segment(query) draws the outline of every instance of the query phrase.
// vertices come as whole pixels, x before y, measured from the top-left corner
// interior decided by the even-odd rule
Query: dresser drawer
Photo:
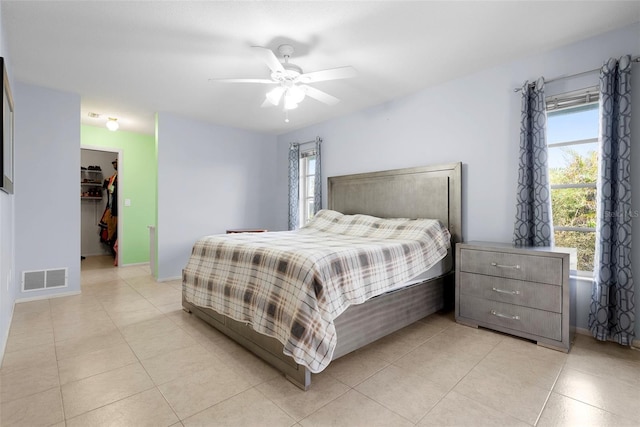
[[[560,286],[563,280],[562,275],[562,260],[558,258],[531,255],[474,250],[472,249],[462,249],[460,260],[460,271],[513,279],[543,283]]]
[[[510,304],[487,300],[468,295],[460,294],[459,311],[460,317],[464,317],[475,320],[480,323],[485,323],[523,332],[558,341],[562,341],[562,329],[560,326],[562,321],[561,314]]]
[[[559,286],[503,278],[470,273],[460,272],[460,293],[484,299],[512,304],[559,313],[562,313],[562,288]]]

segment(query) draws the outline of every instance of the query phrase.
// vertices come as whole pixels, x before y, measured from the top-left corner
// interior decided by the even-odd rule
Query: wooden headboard
[[[423,218],[438,219],[449,228],[452,238],[452,244],[462,241],[461,182],[461,162],[448,164],[347,175],[328,177],[328,208],[346,214],[365,214],[385,218]]]

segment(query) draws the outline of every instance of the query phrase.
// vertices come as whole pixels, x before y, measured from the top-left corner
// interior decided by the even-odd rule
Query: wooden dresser
[[[567,352],[570,348],[576,321],[574,317],[575,302],[570,294],[569,277],[569,254],[542,247],[531,248],[515,247],[510,244],[483,242],[469,242],[456,244],[456,283],[455,314],[457,322],[475,327],[480,326],[515,335],[535,341],[540,345]]]

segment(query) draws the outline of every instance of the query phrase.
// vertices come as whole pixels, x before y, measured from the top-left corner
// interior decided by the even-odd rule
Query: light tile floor
[[[640,426],[640,352],[579,335],[570,354],[553,351],[513,337],[455,324],[451,314],[433,315],[371,345],[335,361],[322,373],[312,377],[312,388],[304,393],[285,380],[279,373],[207,325],[181,310],[180,281],[156,283],[145,266],[113,268],[108,257],[93,257],[82,261],[82,295],[16,304],[0,375],[0,424],[31,426],[339,426],[528,426]]]

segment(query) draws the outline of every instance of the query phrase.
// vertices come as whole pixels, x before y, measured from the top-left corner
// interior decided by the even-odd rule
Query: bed
[[[320,371],[330,362],[450,305],[453,298],[453,250],[449,250],[449,255],[430,269],[431,275],[416,282],[353,304],[348,303],[336,310],[339,315],[331,321],[333,342],[329,351],[321,352],[323,356],[315,365],[313,360],[309,362],[293,350],[289,341],[273,338],[277,333],[262,334],[255,331],[248,321],[237,321],[245,317],[233,314],[226,316],[210,308],[194,296],[194,282],[202,288],[207,288],[204,276],[193,276],[194,269],[203,269],[202,264],[211,263],[204,258],[194,258],[200,250],[194,244],[194,252],[183,274],[183,306],[185,310],[198,316],[284,373],[291,382],[305,390],[311,385],[311,373]],[[351,219],[355,217],[400,218],[430,218],[445,226],[452,247],[461,240],[461,163],[448,164],[332,177],[328,179],[328,213],[322,215],[344,215]],[[233,245],[238,240],[252,240],[247,236],[237,235],[234,240],[216,244]],[[325,320],[323,315],[318,319],[313,319],[314,324]],[[262,330],[256,319],[254,328]],[[312,290],[316,284],[310,282]],[[314,342],[312,346],[323,346]]]

